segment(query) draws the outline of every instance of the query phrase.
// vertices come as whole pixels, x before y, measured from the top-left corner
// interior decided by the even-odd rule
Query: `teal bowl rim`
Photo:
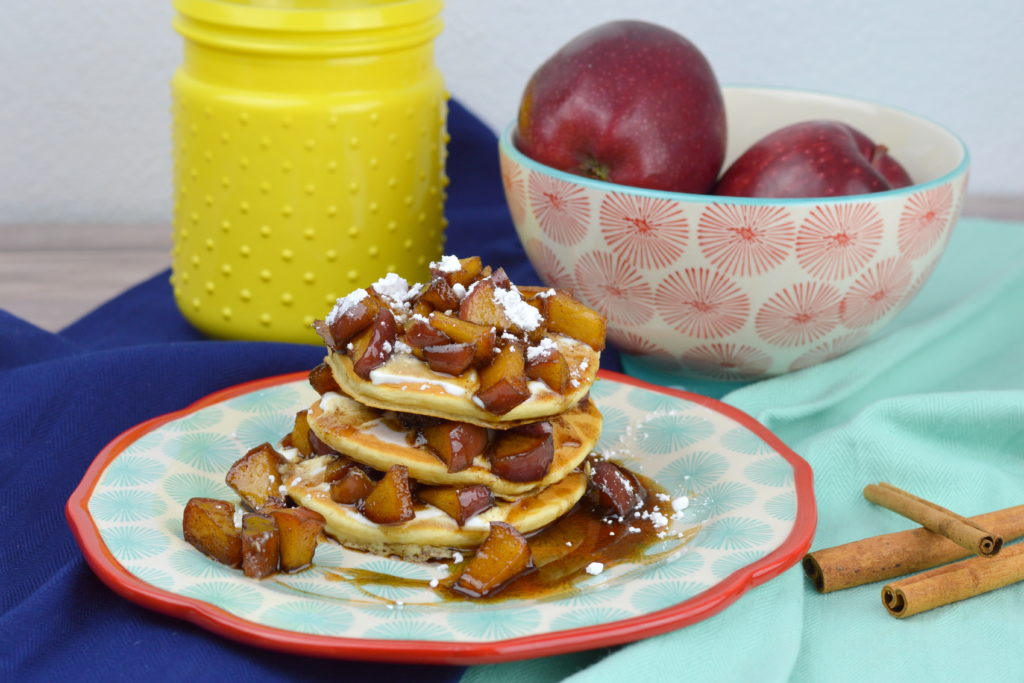
[[[958,135],[944,125],[909,110],[871,100],[815,90],[774,86],[726,84],[722,87],[734,90],[775,90],[823,96],[870,105],[905,114],[933,125],[950,135],[959,145],[962,155],[961,161],[954,169],[934,180],[897,189],[873,193],[832,197],[780,198],[757,198],[709,195],[656,190],[612,183],[562,171],[533,160],[518,150],[512,141],[512,134],[517,124],[515,120],[508,124],[499,139],[499,151],[519,164],[532,170],[542,172],[552,177],[603,192],[623,192],[652,198],[700,203],[738,204],[767,206],[820,204],[824,202],[836,203],[883,199],[904,196],[943,185],[966,173],[970,165],[970,155],[968,147]]]

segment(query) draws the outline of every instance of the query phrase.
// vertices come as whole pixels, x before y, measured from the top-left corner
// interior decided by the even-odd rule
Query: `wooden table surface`
[[[169,266],[170,228],[168,224],[22,224],[0,223],[0,307],[47,330],[59,330],[122,291]],[[964,215],[1024,221],[1024,196],[971,196],[965,206]]]

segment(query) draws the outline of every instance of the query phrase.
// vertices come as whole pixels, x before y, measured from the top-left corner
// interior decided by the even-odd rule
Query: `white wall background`
[[[961,2],[948,0],[861,0],[857,2],[734,0],[727,2],[684,0],[518,0],[446,0],[446,29],[438,43],[438,59],[452,92],[496,130],[513,119],[521,91],[533,69],[574,35],[603,21],[628,17],[657,21],[686,35],[706,53],[721,82],[793,86],[864,97],[908,108],[947,125],[967,141],[973,155],[972,193],[1024,195],[1024,2],[1017,0]],[[172,31],[170,0],[5,0],[0,15],[0,222],[168,222],[170,213],[169,79],[180,58],[180,38]]]

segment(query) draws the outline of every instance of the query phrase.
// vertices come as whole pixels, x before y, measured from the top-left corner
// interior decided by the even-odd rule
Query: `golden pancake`
[[[561,413],[578,403],[588,392],[596,376],[599,364],[599,353],[585,343],[560,335],[551,335],[550,339],[555,343],[569,366],[573,384],[565,395],[556,393],[541,381],[530,381],[531,397],[503,415],[493,414],[482,408],[473,397],[480,387],[477,371],[470,369],[458,376],[436,373],[424,362],[408,354],[396,354],[386,363],[372,371],[369,380],[364,380],[354,372],[352,358],[332,351],[324,361],[331,367],[335,379],[344,392],[364,405],[382,409],[419,414],[499,429],[506,429],[521,423],[538,420]]]
[[[458,549],[471,549],[480,545],[489,533],[489,522],[502,521],[509,523],[522,533],[528,533],[546,526],[567,512],[582,496],[586,488],[587,472],[575,470],[561,480],[533,494],[510,501],[496,500],[494,506],[472,517],[461,528],[452,517],[435,507],[417,503],[415,519],[395,525],[380,525],[368,520],[353,506],[336,503],[330,498],[329,487],[323,481],[324,467],[330,456],[319,456],[288,466],[282,471],[288,495],[300,505],[320,513],[326,520],[325,531],[344,545],[384,555],[394,554],[412,560],[451,557]]]
[[[576,468],[592,450],[600,435],[602,416],[591,401],[584,401],[560,415],[550,418],[554,448],[554,457],[543,480],[528,482],[511,482],[494,474],[486,457],[478,456],[469,468],[449,474],[446,464],[425,445],[411,445],[414,430],[395,430],[384,421],[385,412],[364,406],[349,397],[330,392],[311,406],[307,416],[310,429],[324,442],[352,459],[382,471],[395,464],[406,465],[411,479],[428,484],[459,486],[484,484],[499,496],[516,496],[554,483]]]

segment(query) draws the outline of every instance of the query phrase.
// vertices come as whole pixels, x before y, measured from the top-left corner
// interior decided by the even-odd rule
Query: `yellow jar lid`
[[[234,27],[267,30],[304,32],[372,30],[426,22],[440,14],[443,0],[174,0],[174,6],[177,11],[193,20]]]

